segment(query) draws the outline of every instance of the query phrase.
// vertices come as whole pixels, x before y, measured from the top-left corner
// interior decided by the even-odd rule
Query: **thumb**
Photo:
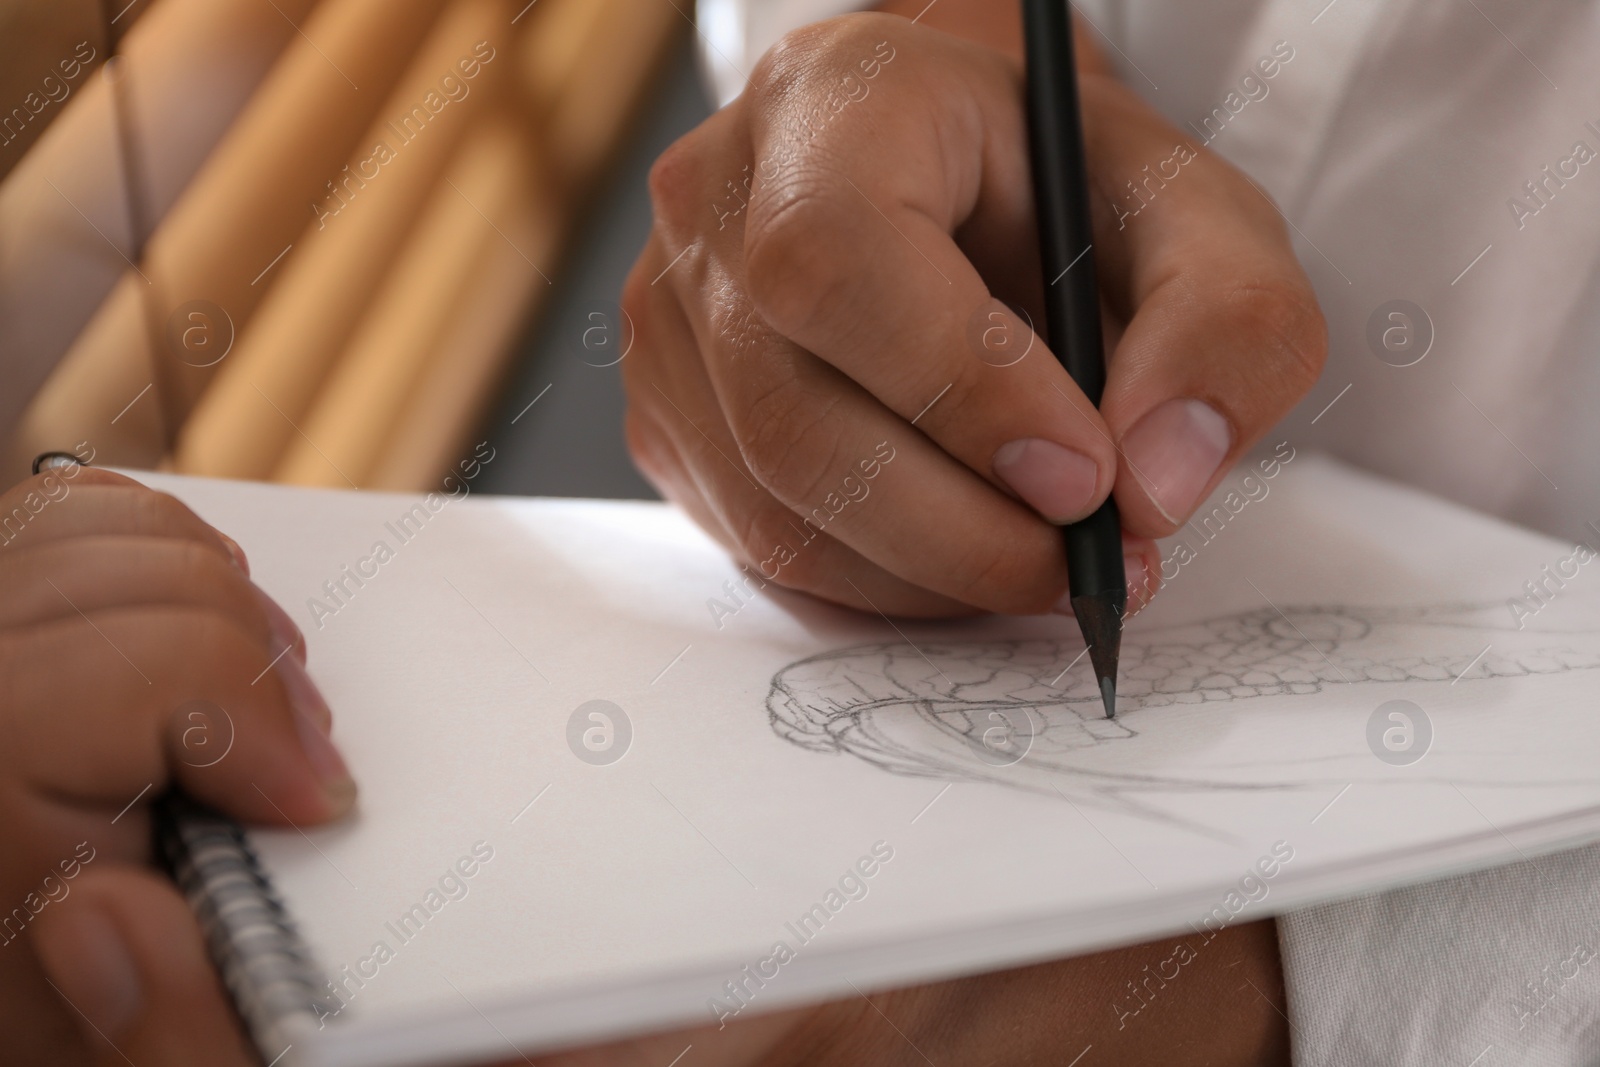
[[[149,1067],[244,1067],[258,1062],[238,1028],[234,1012],[206,953],[202,936],[188,907],[176,889],[154,872],[125,867],[83,873],[70,896],[40,914],[36,928],[36,950],[46,975],[77,1020],[95,1064]]]
[[[1327,352],[1327,331],[1312,286],[1296,257],[1287,226],[1272,202],[1240,171],[1169,124],[1126,88],[1102,78],[1084,83],[1086,132],[1099,186],[1108,190],[1098,220],[1095,247],[1107,302],[1126,326],[1111,361],[1100,411],[1118,444],[1120,462],[1114,490],[1125,530],[1138,537],[1165,537],[1184,524],[1240,457],[1287,414],[1317,381]]]

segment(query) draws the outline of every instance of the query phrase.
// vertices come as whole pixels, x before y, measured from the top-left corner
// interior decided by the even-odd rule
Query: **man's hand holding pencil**
[[[986,358],[981,336],[992,323],[1024,336],[1029,327],[1003,305],[1022,309],[1042,331],[1043,290],[1030,180],[1020,58],[879,13],[840,18],[793,33],[758,64],[744,95],[667,151],[652,174],[656,227],[625,292],[638,341],[623,367],[630,401],[627,429],[636,460],[662,490],[752,568],[787,543],[794,557],[765,578],[854,607],[913,616],[1063,610],[1068,578],[1058,525],[1085,517],[1113,493],[1122,518],[1134,606],[1157,586],[1159,561],[1151,539],[1175,531],[1238,458],[1312,386],[1326,354],[1325,326],[1276,207],[1242,174],[1174,127],[1113,78],[1079,33],[1082,97],[1109,368],[1099,411],[1038,340],[1020,361]],[[803,520],[884,439],[898,450],[893,469],[874,485],[871,506],[846,508],[816,537]],[[1017,18],[1013,5],[1001,5],[986,33]]]

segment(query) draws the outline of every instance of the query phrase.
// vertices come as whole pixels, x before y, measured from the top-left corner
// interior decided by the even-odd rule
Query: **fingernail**
[[[1094,500],[1098,477],[1098,465],[1088,456],[1049,441],[1038,439],[1023,439],[1004,444],[995,452],[992,463],[994,473],[1049,522],[1063,523],[1079,519],[1088,513]]]
[[[269,625],[269,630],[273,643],[272,654],[276,655],[286,647],[294,649],[293,653],[303,664],[305,657],[305,647],[302,633],[286,612],[274,600],[258,587],[251,587],[261,602]]]
[[[275,668],[288,693],[297,733],[304,753],[336,810],[343,810],[355,796],[356,788],[346,765],[327,732],[331,725],[331,711],[302,666],[291,657],[287,657]]]
[[[86,902],[58,919],[62,925],[45,955],[70,1002],[82,1013],[87,1035],[97,1030],[113,1043],[133,1027],[143,1008],[142,980],[139,970],[118,926],[101,910]]]
[[[227,535],[217,531],[217,535],[232,557],[234,564],[238,567],[248,576],[250,572],[248,561],[242,549],[237,542]]]
[[[1176,399],[1165,402],[1144,416],[1123,438],[1123,450],[1133,473],[1161,514],[1173,525],[1180,523],[1194,508],[1232,446],[1232,431],[1226,419],[1210,406],[1196,399]]]

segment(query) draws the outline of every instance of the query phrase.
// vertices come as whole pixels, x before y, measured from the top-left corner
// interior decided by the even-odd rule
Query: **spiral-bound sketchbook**
[[[190,812],[174,822],[166,846],[265,1062],[323,1067],[490,1062],[654,1030],[722,1024],[775,1009],[1168,936],[1199,952],[1218,930],[1307,903],[1522,858],[1599,836],[1600,532],[1573,530],[1574,543],[1534,535],[1286,447],[1232,475],[1190,524],[1163,544],[1165,592],[1126,626],[1118,718],[1106,721],[1074,624],[1064,617],[921,623],[838,609],[782,590],[770,580],[846,507],[867,509],[898,470],[885,460],[747,570],[665,504],[482,498],[460,477],[426,497],[294,489],[149,475],[245,546],[258,582],[296,616],[310,643],[309,669],[335,709],[334,734],[362,788],[357,813],[333,827],[261,830]],[[1090,1011],[1130,1010],[1112,995]]]

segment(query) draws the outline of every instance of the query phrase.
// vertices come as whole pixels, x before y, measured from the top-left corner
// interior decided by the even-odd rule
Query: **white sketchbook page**
[[[1082,648],[1069,618],[913,624],[832,609],[787,593],[756,595],[718,623],[707,603],[740,577],[725,555],[678,513],[661,505],[472,499],[448,503],[403,545],[392,528],[414,499],[149,476],[242,542],[259,581],[307,630],[311,670],[336,712],[335,735],[363,788],[358,814],[335,828],[250,834],[309,942],[330,973],[389,947],[338,1018],[296,1042],[301,1064],[389,1064],[500,1057],[640,1029],[715,1021],[713,999],[736,1008],[723,983],[744,980],[749,1011],[1058,955],[1188,928],[1220,905],[1242,922],[1315,899],[1510,860],[1600,833],[1593,690],[1600,672],[1600,596],[1587,566],[1519,632],[1506,601],[1572,549],[1302,454],[1211,529],[1183,532],[1192,551],[1155,605],[1128,625],[1119,720],[1101,723],[1086,657],[1058,678]],[[1368,720],[1380,703],[1413,700],[1432,721],[1432,747],[1411,766],[1385,764],[1368,746]],[[626,756],[606,767],[580,762],[566,740],[573,709],[599,698],[623,708],[634,733]],[[1035,724],[1032,748],[1012,766],[958,734],[960,704],[978,721],[996,706]],[[894,855],[806,942],[790,926],[881,841]],[[405,942],[391,926],[481,840],[494,855]],[[382,540],[395,552],[319,629],[307,601]],[[1294,857],[1238,896],[1227,895],[1274,848]],[[795,953],[759,986],[738,972],[771,957],[779,940]],[[810,656],[852,649],[834,660],[791,668]],[[1242,656],[1267,676],[1243,677]]]

